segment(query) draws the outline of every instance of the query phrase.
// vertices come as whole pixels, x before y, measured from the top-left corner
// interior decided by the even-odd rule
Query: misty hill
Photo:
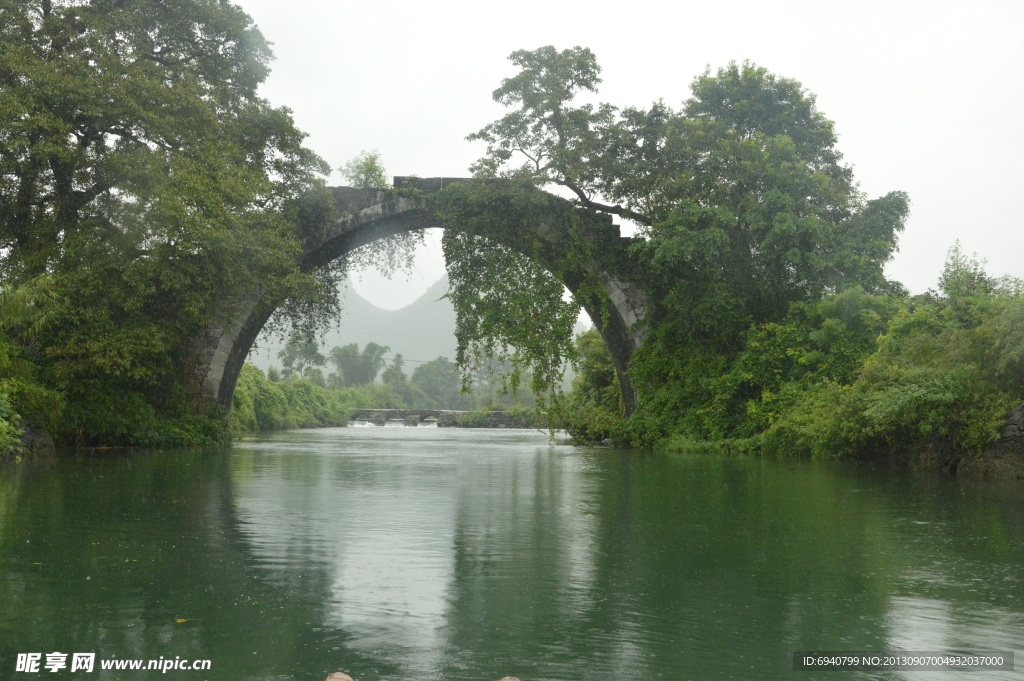
[[[386,356],[389,360],[398,352],[406,360],[405,371],[410,374],[420,363],[444,356],[454,361],[456,348],[455,331],[455,312],[449,300],[438,300],[448,292],[448,277],[443,277],[414,302],[403,308],[392,311],[377,307],[359,295],[349,282],[340,292],[343,308],[340,324],[329,332],[320,344],[322,353],[327,354],[332,347],[357,343],[362,349],[369,341],[388,346],[392,349]],[[265,371],[271,364],[280,367],[277,353],[281,345],[281,340],[260,338],[259,348],[251,351],[247,360]]]
[[[447,299],[441,299],[448,291],[448,280],[446,275],[434,284],[416,301],[398,310],[385,310],[374,305],[358,294],[349,281],[339,293],[343,307],[340,324],[331,330],[320,343],[321,352],[326,356],[333,347],[357,343],[361,349],[371,341],[391,348],[385,356],[389,363],[396,353],[401,353],[406,363],[404,369],[409,376],[420,364],[443,356],[454,362],[456,349],[455,329],[456,319],[454,308]],[[281,361],[276,357],[283,344],[279,338],[261,338],[246,360],[265,371],[272,365],[281,368]],[[574,330],[576,334],[586,330],[591,325],[578,322]],[[565,376],[565,389],[574,374],[570,367]],[[325,375],[336,369],[329,364],[323,368]]]

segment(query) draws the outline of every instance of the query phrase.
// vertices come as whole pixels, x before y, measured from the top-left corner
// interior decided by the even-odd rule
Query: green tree
[[[329,355],[337,370],[337,377],[342,387],[367,385],[373,382],[379,372],[386,364],[383,356],[390,351],[389,347],[371,342],[367,344],[361,353],[357,343],[333,348]]]
[[[805,452],[824,459],[843,456],[900,459],[919,456],[922,463],[954,472],[960,463],[977,457],[980,448],[999,437],[1011,409],[1024,403],[1024,345],[1021,341],[1024,316],[1024,298],[1016,281],[989,278],[980,262],[964,255],[958,245],[951,249],[941,278],[948,295],[927,294],[909,299],[890,321],[886,332],[877,338],[875,351],[864,359],[850,382],[825,382],[816,390],[803,391],[782,408],[766,432],[767,450]]]
[[[187,255],[205,247],[206,261],[185,271],[205,284],[219,283],[218,291],[241,273],[236,265],[218,273],[215,267],[240,256],[259,272],[269,265],[248,251],[283,227],[277,212],[287,199],[312,186],[313,174],[327,170],[322,161],[304,147],[286,109],[274,109],[255,92],[269,70],[270,49],[247,15],[234,5],[206,0],[183,0],[169,4],[150,0],[53,3],[47,2],[6,2],[0,5],[0,79],[0,107],[5,125],[0,141],[0,221],[4,271],[13,276],[72,268],[83,259],[115,254],[129,263],[151,260],[167,266],[189,260]],[[238,237],[235,248],[210,249],[212,237]]]
[[[592,51],[579,46],[559,52],[551,45],[533,51],[521,50],[512,53],[508,59],[522,70],[515,76],[504,80],[492,95],[494,100],[508,107],[519,107],[467,138],[487,142],[487,154],[472,167],[477,175],[487,177],[499,175],[531,177],[541,184],[556,184],[570,189],[585,206],[626,216],[646,224],[647,219],[622,206],[607,206],[593,200],[600,183],[600,158],[604,144],[601,133],[614,124],[615,107],[608,104],[571,106],[572,101],[581,91],[596,93],[601,69]]]
[[[278,357],[282,362],[283,369],[282,375],[285,380],[296,378],[311,378],[310,372],[326,364],[327,358],[320,353],[318,344],[314,338],[304,334],[294,333],[289,338],[284,349],[278,352]],[[319,381],[323,382],[322,372]]]
[[[984,267],[985,261],[979,261],[976,254],[969,256],[964,253],[957,240],[947,255],[947,259],[939,279],[939,288],[947,303],[947,313],[954,322],[966,328],[972,328],[981,323],[981,315],[990,295],[998,289],[1000,282],[986,274]]]
[[[391,365],[384,372],[382,376],[382,380],[385,384],[400,383],[405,382],[408,377],[403,371],[404,361],[400,353],[396,353]]]
[[[622,410],[622,397],[616,374],[608,351],[599,333],[594,329],[578,335],[576,339],[577,353],[576,367],[578,371],[572,382],[572,390],[569,396],[556,401],[554,411],[556,420],[576,442],[600,441],[611,437]]]
[[[496,101],[518,108],[469,138],[487,141],[487,155],[475,166],[482,175],[531,176],[536,183],[567,186],[584,207],[627,217],[642,224],[649,239],[635,246],[656,305],[652,312],[674,326],[676,333],[717,344],[732,343],[749,324],[784,317],[791,302],[817,300],[824,294],[858,284],[871,291],[887,288],[881,267],[891,256],[907,213],[907,196],[898,192],[867,202],[854,186],[852,170],[842,162],[833,123],[817,110],[815,100],[797,81],[781,78],[756,65],[731,63],[714,74],[707,71],[692,83],[692,97],[677,111],[659,101],[646,110],[605,105],[571,106],[579,91],[596,91],[600,69],[592,52],[579,47],[559,52],[549,46],[533,51],[517,51],[509,57],[522,71],[493,92]],[[594,197],[606,197],[616,204],[601,203]]]
[[[385,189],[389,187],[387,180],[386,170],[381,161],[381,156],[378,150],[364,151],[338,169],[352,187],[359,188]]]
[[[471,409],[473,405],[471,397],[461,392],[462,384],[459,368],[445,357],[438,357],[437,359],[421,364],[414,369],[411,379],[412,384],[417,387],[440,408],[460,410]]]
[[[0,393],[7,407],[0,419],[10,421],[6,433],[21,433],[19,420],[23,417],[40,427],[53,428],[63,408],[63,400],[61,395],[42,384],[40,362],[40,337],[53,326],[59,317],[62,305],[50,277],[43,276],[17,287],[9,285],[0,287]],[[6,447],[0,443],[0,454]]]
[[[783,322],[794,304],[812,304],[854,287],[869,295],[904,294],[902,287],[885,279],[883,272],[908,213],[908,198],[898,191],[870,201],[857,190],[851,167],[843,163],[833,123],[818,110],[815,99],[801,84],[750,63],[734,64],[698,76],[691,85],[692,96],[677,109],[659,100],[647,108],[620,108],[607,104],[576,104],[577,95],[597,92],[600,70],[592,51],[578,47],[559,52],[550,46],[510,55],[521,71],[494,90],[494,99],[512,109],[504,117],[469,137],[487,143],[487,153],[474,167],[480,178],[507,177],[506,200],[489,202],[508,216],[519,186],[563,186],[572,192],[579,208],[626,217],[640,224],[642,237],[631,246],[631,267],[621,268],[622,276],[635,278],[648,292],[647,341],[630,370],[643,405],[626,440],[648,443],[686,422],[703,438],[718,432],[703,415],[716,413],[717,384],[743,350],[751,327]],[[477,308],[488,312],[486,319],[468,305],[457,306],[467,345],[517,345],[526,341],[511,337],[503,330],[522,325],[523,299],[550,300],[552,291],[538,278],[504,276],[516,282],[515,290],[505,293],[497,286]],[[452,277],[453,299],[473,299],[486,277]],[[491,268],[499,281],[502,261],[486,256],[468,260],[476,269]],[[556,224],[560,216],[553,212],[544,222]],[[495,191],[486,183],[476,194]],[[480,219],[468,211],[467,225]]]
[[[60,396],[40,385],[38,381],[39,368],[31,359],[31,346],[40,333],[46,329],[54,318],[59,302],[54,296],[49,278],[42,277],[21,287],[7,286],[0,287],[0,456],[16,452],[20,447],[20,439],[23,434],[22,417],[27,418],[42,426],[52,426],[62,407]]]
[[[23,284],[46,272],[63,302],[59,319],[37,340],[48,383],[67,395],[68,408],[61,422],[65,437],[77,443],[113,444],[153,441],[165,421],[188,417],[181,379],[194,335],[225,300],[261,289],[272,298],[310,298],[323,291],[313,275],[297,270],[303,222],[331,210],[319,176],[329,168],[302,144],[305,135],[296,129],[288,109],[271,107],[256,91],[268,72],[271,50],[248,16],[235,5],[215,0],[83,0],[55,3],[48,0],[0,1],[0,183],[0,271],[8,282]]]

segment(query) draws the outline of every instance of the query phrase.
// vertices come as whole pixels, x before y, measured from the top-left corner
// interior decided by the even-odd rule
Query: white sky
[[[516,70],[507,60],[509,52],[552,44],[561,50],[578,44],[593,49],[604,70],[600,99],[621,106],[645,106],[660,98],[676,107],[688,97],[690,81],[706,67],[749,59],[776,73],[799,80],[818,97],[819,108],[837,124],[841,148],[867,195],[874,197],[898,188],[910,193],[913,211],[898,255],[887,271],[915,292],[934,287],[948,248],[959,238],[965,250],[988,259],[990,273],[1024,276],[1024,219],[1019,205],[1024,147],[1024,2],[859,2],[745,1],[727,3],[526,1],[511,3],[455,2],[352,2],[244,0],[240,2],[274,46],[277,59],[262,93],[275,104],[293,108],[298,127],[310,134],[307,144],[336,168],[363,150],[378,148],[391,175],[466,176],[468,165],[483,153],[481,145],[463,138],[505,113],[489,93]],[[444,272],[439,248],[435,243],[420,259],[413,280],[389,282],[369,273],[356,288],[373,303],[393,309],[412,301]],[[336,173],[329,183],[343,183]]]

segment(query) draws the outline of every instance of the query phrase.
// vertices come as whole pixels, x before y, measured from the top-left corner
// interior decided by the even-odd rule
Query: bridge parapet
[[[472,178],[448,178],[444,177],[426,178],[422,178],[414,176],[395,176],[393,179],[393,186],[397,189],[413,189],[428,193],[438,192],[446,187],[456,183],[469,181]]]

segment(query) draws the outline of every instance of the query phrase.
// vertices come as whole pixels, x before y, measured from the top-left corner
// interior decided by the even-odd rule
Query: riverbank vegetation
[[[463,411],[467,412],[458,420],[461,428],[484,428],[493,425],[492,412],[501,412],[502,427],[531,428],[543,423],[536,409],[490,401],[484,403],[472,394],[458,393],[461,381],[458,369],[443,357],[437,357],[436,365],[452,367],[450,383],[455,383],[457,402],[429,398],[420,386],[430,389],[430,384],[419,383],[415,375],[412,382],[389,381],[342,387],[326,387],[323,381],[305,378],[269,380],[262,371],[248,364],[244,367],[234,394],[229,421],[231,431],[238,435],[250,432],[347,425],[353,409],[429,409]],[[445,392],[431,393],[440,398]]]
[[[466,411],[464,427],[483,427],[489,422],[489,412],[499,410],[506,413],[508,422],[520,427],[531,427],[539,421],[532,395],[522,389],[517,392],[505,389],[501,379],[508,367],[484,364],[469,373],[468,392],[463,392],[463,377],[457,365],[442,357],[420,364],[408,376],[401,354],[395,355],[389,365],[383,357],[390,349],[372,342],[360,349],[356,343],[333,348],[327,355],[322,354],[316,339],[293,334],[278,355],[284,366],[282,371],[271,365],[266,373],[251,364],[244,365],[235,391],[229,422],[232,433],[346,425],[352,409],[430,409]],[[329,363],[337,370],[325,376],[321,368]]]
[[[238,434],[249,432],[301,428],[347,425],[349,413],[347,401],[340,391],[329,390],[306,379],[298,379],[272,382],[267,380],[263,372],[254,366],[247,364],[243,367],[234,395],[230,419],[232,430]]]
[[[189,444],[225,441],[229,431],[221,411],[197,412],[185,385],[194,338],[225,300],[248,294],[258,286],[276,298],[316,302],[324,298],[324,280],[297,267],[302,235],[328,208],[321,177],[329,167],[304,145],[287,109],[273,107],[256,93],[271,57],[268,44],[243,11],[228,3],[197,1],[164,4],[135,0],[127,2],[0,3],[0,271],[6,296],[28,298],[47,323],[31,328],[4,322],[5,341],[17,346],[3,375],[15,411],[41,409],[28,386],[37,385],[60,399],[48,401],[50,414],[60,405],[60,416],[47,421],[60,443],[71,446]]]
[[[689,451],[732,451],[825,458],[881,458],[896,461],[924,448],[966,452],[980,448],[997,438],[1010,410],[1024,402],[1024,286],[1018,279],[989,277],[977,259],[964,255],[957,245],[951,251],[940,281],[940,290],[920,295],[867,294],[857,287],[812,304],[796,303],[782,321],[753,326],[744,334],[743,347],[709,371],[704,363],[688,363],[689,374],[669,374],[670,381],[650,391],[635,414],[626,419],[618,407],[618,387],[605,349],[594,332],[578,339],[582,369],[570,394],[558,404],[563,425],[578,442],[608,439],[623,444]]]
[[[552,275],[541,285],[530,285],[545,276],[533,264],[511,261],[496,247],[476,251],[471,276],[451,277],[457,299],[471,297],[487,275],[521,284],[512,293],[495,290],[487,305],[457,305],[465,347],[502,343],[529,359],[537,334],[579,363],[579,373],[568,396],[553,397],[556,418],[578,442],[606,440],[623,445],[701,451],[737,450],[822,457],[902,456],[915,448],[975,449],[996,438],[1011,408],[1024,401],[1021,383],[1021,284],[988,276],[976,260],[953,248],[937,291],[915,296],[883,275],[909,211],[909,198],[898,190],[871,200],[858,191],[851,167],[842,162],[834,126],[816,107],[814,97],[799,84],[752,64],[732,64],[694,79],[691,97],[678,111],[659,101],[647,109],[572,103],[578,92],[596,92],[600,70],[590,50],[544,48],[511,55],[521,73],[504,81],[493,97],[514,110],[471,137],[488,143],[487,155],[475,166],[482,183],[452,187],[442,199],[448,217],[473,226],[485,221],[492,232],[531,219],[533,187],[559,186],[575,195],[577,209],[608,213],[635,221],[640,228],[625,266],[608,263],[611,272],[642,287],[647,296],[646,341],[632,359],[629,374],[638,396],[636,410],[628,416],[608,351],[595,331],[571,340],[535,316],[518,314],[528,296],[555,304]]]
[[[601,70],[589,49],[544,47],[511,55],[520,70],[493,93],[510,113],[469,137],[487,144],[472,181],[453,184],[424,200],[446,224],[444,247],[457,323],[458,354],[409,369],[383,345],[342,346],[322,355],[313,339],[338,313],[337,285],[347,266],[377,262],[389,270],[409,258],[418,233],[381,242],[308,272],[298,257],[337,213],[324,183],[329,166],[306,146],[288,111],[257,96],[272,54],[248,15],[228,2],[0,2],[0,452],[14,448],[27,422],[48,429],[64,447],[222,444],[239,431],[342,423],[349,408],[381,406],[485,410],[495,405],[544,408],[578,440],[698,450],[733,449],[827,457],[891,456],[921,446],[975,449],[994,439],[1010,408],[1023,402],[1021,285],[989,276],[976,260],[954,248],[935,292],[913,296],[883,275],[909,213],[909,198],[900,191],[865,197],[838,149],[835,127],[800,83],[746,62],[704,72],[692,82],[692,96],[676,108],[659,100],[646,109],[575,102],[597,92]],[[278,311],[268,325],[288,339],[280,372],[244,368],[230,414],[204,393],[197,340],[236,301],[254,297]],[[571,337],[582,304],[601,328],[609,300],[604,273],[644,293],[643,346],[631,356],[628,400],[598,332]],[[353,184],[375,190],[387,185],[375,151],[343,167]],[[568,395],[557,390],[566,359],[577,362],[579,373]],[[639,232],[627,241],[615,234],[608,217],[633,221]]]
[[[275,108],[257,94],[270,69],[271,49],[248,15],[234,4],[204,0],[173,2],[85,0],[61,3],[31,1],[0,3],[0,276],[4,305],[17,302],[32,314],[20,320],[5,312],[0,327],[0,449],[17,436],[24,418],[51,431],[60,446],[202,445],[227,442],[233,432],[225,409],[202,397],[195,339],[222,316],[226,302],[257,295],[280,306],[272,327],[319,329],[339,312],[336,290],[345,263],[305,272],[298,261],[304,245],[334,214],[333,198],[322,181],[330,167],[307,147],[287,108]],[[366,256],[392,264],[409,251],[384,245]]]

